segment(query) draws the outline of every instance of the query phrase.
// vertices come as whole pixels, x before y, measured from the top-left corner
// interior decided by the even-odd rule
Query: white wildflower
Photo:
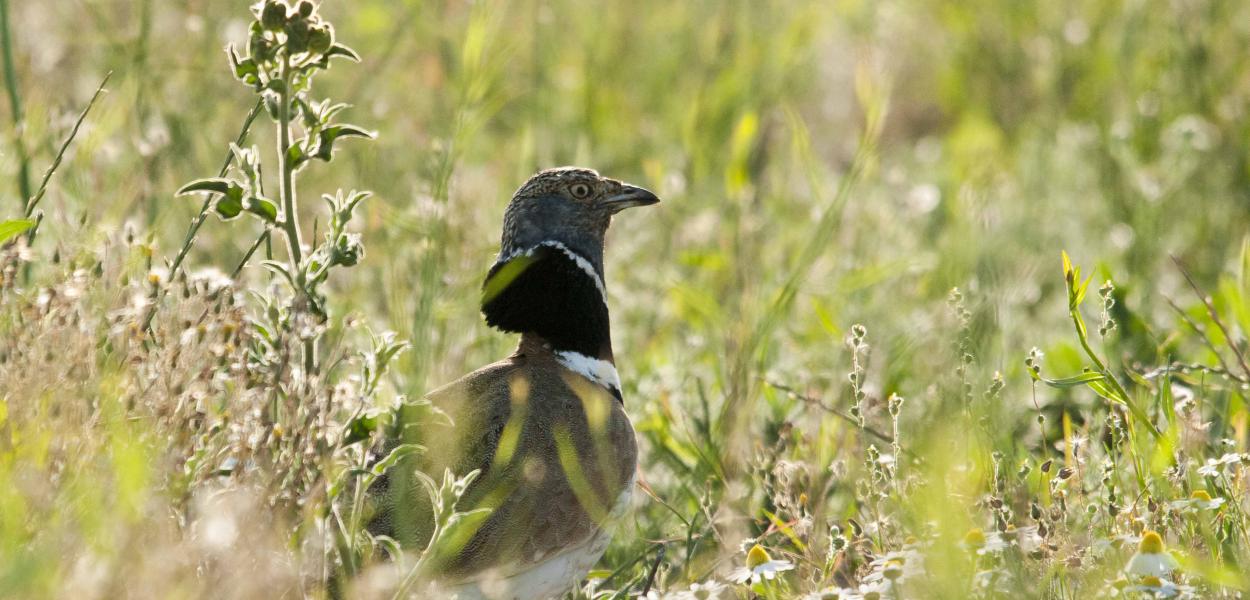
[[[1128,591],[1136,592],[1158,598],[1192,598],[1195,590],[1190,586],[1183,586],[1155,576],[1147,576],[1142,578],[1138,584],[1127,587]]]
[[[775,579],[779,573],[793,569],[795,564],[785,560],[773,560],[761,545],[755,544],[747,553],[746,566],[738,568],[730,574],[729,579],[738,583],[748,583],[752,585],[761,581]]]
[[[1218,497],[1213,498],[1206,490],[1194,490],[1190,498],[1173,501],[1168,504],[1173,508],[1185,512],[1194,512],[1202,510],[1217,510],[1225,504],[1226,498]]]
[[[1166,552],[1162,538],[1157,532],[1147,531],[1143,536],[1137,552],[1133,556],[1124,570],[1131,575],[1161,577],[1165,576],[1179,569],[1179,564],[1176,559]]]

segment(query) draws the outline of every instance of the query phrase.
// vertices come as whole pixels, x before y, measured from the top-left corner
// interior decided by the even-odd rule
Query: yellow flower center
[[[1159,554],[1163,553],[1164,545],[1162,538],[1157,532],[1152,531],[1148,531],[1144,533],[1139,546],[1139,552],[1142,554]]]
[[[1206,502],[1212,501],[1212,498],[1209,493],[1205,490],[1198,489],[1194,491],[1191,495],[1191,499]]]
[[[1155,576],[1147,576],[1142,578],[1141,583],[1146,586],[1153,587],[1162,587],[1162,583],[1161,579]]]
[[[967,532],[967,533],[964,537],[964,543],[972,547],[980,547],[985,545],[986,541],[986,537],[982,529],[978,528],[973,528]]]
[[[885,563],[884,568],[882,572],[885,577],[892,580],[896,579],[902,575],[903,571],[903,561],[896,559],[891,559]]]
[[[771,557],[761,545],[756,544],[747,552],[746,565],[748,569],[753,569],[770,561]]]

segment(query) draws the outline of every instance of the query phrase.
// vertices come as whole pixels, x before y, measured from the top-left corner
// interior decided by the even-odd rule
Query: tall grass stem
[[[69,147],[78,134],[82,126],[93,107],[105,91],[105,87],[114,72],[109,71],[101,81],[88,103],[80,113],[68,136],[64,139],[53,161],[45,172],[38,188],[34,195],[28,198],[25,204],[23,213],[26,218],[31,218],[34,214],[37,207],[45,195],[52,176],[60,166]],[[39,229],[38,224],[28,232],[28,243],[32,243]]]
[[[30,158],[23,141],[24,117],[20,93],[18,87],[13,56],[13,48],[8,0],[0,0],[0,53],[3,63],[5,85],[14,127],[14,141],[18,162],[18,184],[22,202],[26,203],[32,195],[30,176]]]

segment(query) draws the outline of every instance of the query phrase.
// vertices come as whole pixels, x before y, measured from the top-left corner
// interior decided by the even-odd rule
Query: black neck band
[[[490,269],[483,287],[482,311],[488,324],[504,331],[535,334],[547,340],[555,350],[577,352],[589,357],[611,357],[609,316],[606,302],[594,276],[580,266],[574,256],[562,248],[541,245],[511,259],[497,263]]]

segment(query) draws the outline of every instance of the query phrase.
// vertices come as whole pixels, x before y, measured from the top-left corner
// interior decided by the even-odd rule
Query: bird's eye
[[[568,188],[570,192],[576,199],[584,199],[590,196],[592,190],[588,184],[582,183],[575,183]]]

